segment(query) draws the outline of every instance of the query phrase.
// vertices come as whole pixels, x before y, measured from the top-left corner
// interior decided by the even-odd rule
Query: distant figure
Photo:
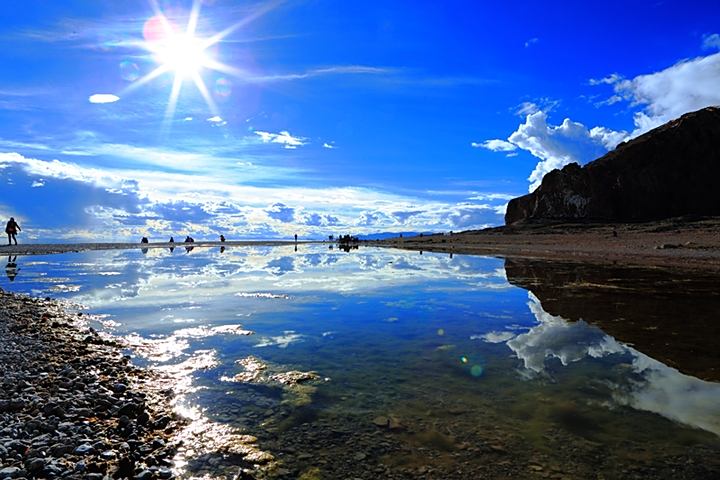
[[[184,241],[186,243],[193,243],[194,241],[194,239],[192,237],[188,236],[187,235]]]
[[[297,242],[298,237],[296,233],[294,236],[295,243],[297,243]]]
[[[168,243],[173,243],[175,242],[173,237],[171,236]]]
[[[13,257],[8,256],[8,262],[6,266],[6,274],[8,278],[11,282],[15,279],[19,270],[17,267],[16,261],[17,255]]]
[[[187,246],[185,247],[186,253],[190,253],[194,248],[193,246]]]
[[[144,254],[147,254],[149,250],[148,248],[141,248],[141,252]]]
[[[220,252],[221,254],[225,252],[226,247],[225,246],[221,246],[220,248]]]
[[[174,251],[175,247],[171,247],[173,246],[169,247],[170,254],[171,253]]]
[[[21,229],[19,225],[18,225],[12,216],[7,223],[5,231],[8,236],[8,245],[12,245],[12,240],[14,240],[16,246],[17,244],[16,235]]]
[[[145,244],[150,242],[149,241],[147,237],[143,237],[142,236],[141,243]]]
[[[613,227],[612,234],[615,239],[616,237],[617,239],[618,235],[617,231],[615,227]]]
[[[221,234],[220,237],[220,242],[225,242],[226,239],[225,239],[224,235]]]

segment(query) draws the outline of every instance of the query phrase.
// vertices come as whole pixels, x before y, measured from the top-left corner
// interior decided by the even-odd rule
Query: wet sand
[[[411,250],[486,255],[492,256],[572,261],[574,262],[666,267],[718,273],[720,269],[720,217],[693,221],[673,219],[650,223],[609,225],[605,224],[561,224],[544,226],[502,227],[451,234],[426,235],[422,237],[398,238],[363,243]]]

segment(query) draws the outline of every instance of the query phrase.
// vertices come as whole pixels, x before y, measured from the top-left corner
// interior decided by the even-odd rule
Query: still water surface
[[[7,290],[66,299],[86,306],[103,329],[130,340],[135,362],[162,369],[175,378],[179,409],[195,420],[178,463],[185,475],[233,475],[241,466],[263,470],[268,477],[304,478],[720,478],[720,390],[717,345],[720,304],[716,277],[677,277],[661,271],[610,269],[471,256],[363,249],[348,253],[317,245],[300,245],[296,251],[293,246],[215,249],[90,252],[18,258],[0,285]]]

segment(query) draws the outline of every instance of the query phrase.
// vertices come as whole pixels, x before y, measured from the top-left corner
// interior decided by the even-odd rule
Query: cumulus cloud
[[[88,100],[90,103],[99,104],[112,103],[117,102],[121,98],[113,94],[94,94],[89,96]]]
[[[286,149],[295,149],[300,146],[303,146],[307,144],[306,139],[302,137],[294,137],[287,131],[282,131],[278,133],[274,133],[263,131],[255,131],[255,134],[259,136],[263,143],[272,143],[281,144]]]
[[[499,139],[491,139],[480,143],[474,142],[471,143],[471,146],[475,148],[483,148],[495,152],[510,152],[516,150],[517,146],[507,141]]]
[[[528,48],[533,45],[538,43],[540,40],[539,38],[535,37],[528,39],[524,44],[525,48]]]
[[[572,162],[584,163],[602,155],[622,141],[627,137],[627,133],[614,131],[603,127],[596,127],[589,129],[582,124],[566,118],[560,125],[555,126],[548,123],[547,113],[539,111],[527,116],[525,123],[520,125],[517,130],[510,135],[509,142],[521,149],[525,150],[541,160],[536,166],[529,178],[531,191],[539,186],[544,175],[553,169],[560,168]]]
[[[45,185],[45,183],[43,179],[39,179],[32,182],[31,187],[34,188],[44,187]]]
[[[713,34],[707,34],[703,35],[703,40],[702,45],[703,49],[720,49],[720,34],[715,33]]]
[[[329,149],[333,149],[337,148],[331,143],[328,143],[327,142],[323,143],[323,148]]]

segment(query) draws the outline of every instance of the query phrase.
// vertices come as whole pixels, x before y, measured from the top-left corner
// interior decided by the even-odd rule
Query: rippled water
[[[346,253],[321,246],[282,247],[178,250],[113,251],[18,257],[0,285],[8,290],[62,298],[87,306],[104,328],[131,341],[136,362],[165,370],[175,377],[180,399],[177,407],[196,420],[178,464],[187,475],[230,475],[254,463],[269,477],[302,478],[720,478],[720,363],[717,347],[720,301],[717,278],[676,276],[658,270],[615,269],[469,256],[366,249]]]

